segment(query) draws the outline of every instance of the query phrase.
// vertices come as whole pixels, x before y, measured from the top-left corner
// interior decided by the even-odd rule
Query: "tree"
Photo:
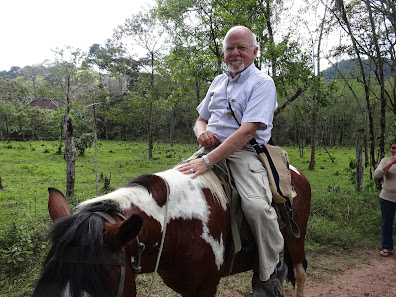
[[[47,76],[47,81],[51,84],[53,97],[62,102],[66,107],[66,113],[63,117],[62,128],[62,135],[65,142],[65,154],[64,154],[67,165],[66,172],[67,176],[66,193],[67,197],[73,193],[75,181],[75,154],[76,150],[74,145],[72,119],[69,115],[72,105],[72,101],[76,99],[76,97],[84,91],[84,87],[92,82],[93,78],[92,74],[88,69],[80,67],[85,58],[86,54],[79,49],[74,50],[74,49],[68,46],[64,49],[55,51],[56,60],[50,69],[51,76]],[[59,153],[61,150],[62,138],[60,144],[58,151]]]
[[[124,24],[119,26],[115,31],[114,37],[122,46],[122,41],[126,41],[132,45],[141,47],[145,51],[146,55],[144,58],[140,59],[140,65],[149,76],[142,76],[142,79],[140,83],[137,95],[143,97],[141,101],[147,104],[145,127],[148,140],[149,154],[149,158],[152,159],[153,141],[153,135],[155,130],[154,121],[154,115],[159,113],[154,108],[158,106],[157,103],[160,99],[160,95],[157,88],[156,75],[157,62],[161,57],[164,46],[163,34],[164,30],[154,15],[147,12],[148,13],[140,13],[126,20]]]
[[[6,78],[8,79],[0,79],[0,101],[9,102],[10,102],[14,104],[20,103],[24,103],[28,101],[28,91],[26,87],[20,82],[14,79],[10,79]]]
[[[223,1],[213,0],[209,1],[195,0],[191,1],[173,0],[160,0],[156,11],[161,21],[163,20],[173,44],[170,55],[166,60],[172,79],[179,86],[172,95],[173,99],[181,98],[186,94],[196,94],[196,105],[202,100],[203,96],[214,76],[224,71],[222,47],[222,40],[229,29],[235,25],[243,25],[251,29],[256,36],[260,45],[260,50],[255,63],[262,70],[272,75],[278,90],[280,106],[277,114],[302,94],[310,72],[308,65],[309,60],[308,56],[301,52],[298,42],[291,40],[289,35],[281,36],[274,33],[282,30],[277,30],[280,22],[278,17],[283,8],[282,1]]]
[[[28,105],[18,104],[17,104],[14,109],[13,118],[16,124],[17,131],[20,136],[21,134],[22,140],[25,140],[25,135],[29,132],[30,126],[30,119],[28,115],[28,111],[29,107]]]
[[[0,120],[1,118],[0,125],[0,129],[1,127],[0,134],[0,138],[2,139],[6,138],[9,142],[10,136],[10,123],[13,112],[13,107],[12,103],[8,102],[5,102],[0,100]]]
[[[103,47],[98,44],[93,44],[90,48],[86,63],[98,66],[100,70],[107,70],[113,77],[117,78],[119,83],[117,93],[120,94],[124,93],[125,89],[124,85],[124,81],[126,81],[126,88],[130,91],[136,90],[140,75],[139,72],[139,62],[132,57],[128,55],[128,50],[118,43],[116,39],[108,39]]]
[[[384,156],[385,124],[385,120],[386,114],[385,110],[386,102],[386,93],[384,75],[384,59],[388,52],[390,59],[394,58],[395,35],[389,35],[389,28],[394,31],[394,26],[392,22],[393,17],[388,18],[389,12],[375,15],[374,12],[384,12],[377,7],[383,8],[390,4],[391,11],[390,16],[394,11],[394,7],[387,1],[364,1],[360,3],[354,2],[345,3],[345,1],[339,0],[335,3],[333,14],[337,19],[340,26],[348,35],[350,39],[351,45],[342,47],[356,57],[359,67],[360,80],[364,87],[367,113],[369,124],[370,159],[372,168],[376,167],[377,162],[375,154],[375,144],[373,103],[372,98],[373,90],[371,73],[368,73],[364,64],[364,57],[367,57],[370,61],[375,66],[374,73],[380,88],[379,95],[376,95],[381,105],[379,117],[380,121],[379,150],[379,156]],[[385,36],[380,42],[380,36]],[[388,94],[388,98],[395,97]],[[389,19],[391,26],[389,26]]]

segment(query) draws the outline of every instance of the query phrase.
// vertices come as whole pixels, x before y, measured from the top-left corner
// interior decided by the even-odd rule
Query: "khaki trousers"
[[[241,206],[247,221],[255,238],[258,249],[258,264],[260,273],[259,276],[262,281],[268,280],[274,271],[279,260],[279,255],[282,251],[284,247],[284,240],[279,228],[276,211],[271,205],[272,201],[272,195],[268,180],[267,173],[254,148],[250,145],[245,145],[244,147],[226,158],[228,163],[241,199]],[[207,153],[214,148],[202,148],[189,159],[194,159],[201,153]]]

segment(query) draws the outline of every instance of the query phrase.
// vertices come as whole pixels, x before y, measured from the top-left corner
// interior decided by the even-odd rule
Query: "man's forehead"
[[[253,38],[253,34],[248,30],[241,29],[240,27],[229,32],[228,33],[225,38],[225,43],[228,44],[249,44],[251,43]]]

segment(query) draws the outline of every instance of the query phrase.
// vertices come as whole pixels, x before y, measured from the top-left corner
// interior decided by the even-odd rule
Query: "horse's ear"
[[[48,207],[50,216],[53,222],[57,219],[71,214],[71,211],[66,198],[63,194],[63,193],[58,190],[54,188],[48,188],[49,194]]]
[[[134,214],[129,218],[129,219],[122,223],[122,224],[119,229],[118,234],[119,238],[118,238],[122,246],[128,242],[136,237],[140,231],[142,226],[143,220],[140,215]]]
[[[105,225],[105,231],[103,235],[103,242],[107,245],[116,250],[119,249],[137,236],[141,229],[143,220],[139,215],[134,214],[128,219],[124,221],[119,222],[113,225],[106,222]]]

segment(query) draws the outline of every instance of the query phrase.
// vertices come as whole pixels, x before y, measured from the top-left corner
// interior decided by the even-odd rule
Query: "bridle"
[[[116,251],[106,248],[102,249],[102,258],[90,258],[82,257],[79,253],[78,248],[68,248],[64,253],[62,260],[63,262],[85,264],[94,264],[111,265],[120,266],[121,271],[120,274],[120,278],[117,290],[116,297],[122,297],[123,291],[125,280],[126,270],[125,251],[123,247],[120,251]],[[132,267],[135,273],[135,277],[140,273],[141,269],[140,263],[141,261],[141,255],[145,247],[143,243],[139,242],[138,238],[136,236],[137,246],[137,255],[131,257],[131,261]],[[94,213],[100,216],[110,224],[115,224],[116,222],[112,216],[107,213],[98,211]],[[116,213],[118,217],[122,220],[127,220],[121,213]]]

